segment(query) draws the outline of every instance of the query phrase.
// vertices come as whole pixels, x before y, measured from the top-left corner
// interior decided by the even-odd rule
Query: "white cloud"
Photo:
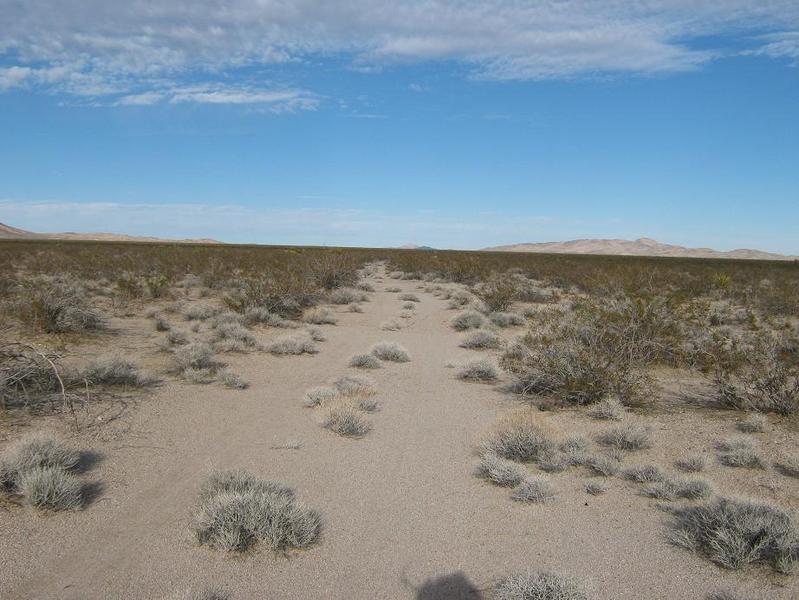
[[[118,96],[119,104],[156,102],[154,94],[200,80],[226,88],[194,94],[192,102],[275,103],[270,99],[257,100],[259,94],[273,94],[258,81],[249,80],[249,90],[228,90],[249,68],[268,69],[273,65],[297,62],[315,66],[328,57],[342,54],[356,70],[378,73],[394,63],[453,59],[467,66],[474,78],[506,80],[574,77],[597,73],[659,73],[696,69],[725,51],[723,46],[715,50],[699,49],[692,41],[701,38],[751,40],[750,34],[793,32],[774,39],[763,38],[752,51],[767,56],[796,59],[799,4],[796,0],[641,0],[561,0],[557,2],[520,2],[516,0],[301,0],[286,2],[275,0],[165,0],[158,2],[109,2],[105,0],[0,0],[0,63],[0,89],[31,85],[79,96]],[[293,102],[296,110],[314,104],[307,99]]]
[[[790,32],[783,32],[760,37],[765,43],[760,47],[754,50],[746,52],[745,54],[767,56],[778,59],[786,59],[794,65],[799,65],[799,31],[794,31]]]

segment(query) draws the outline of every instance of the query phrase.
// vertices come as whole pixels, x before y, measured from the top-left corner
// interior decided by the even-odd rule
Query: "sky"
[[[799,0],[554,0],[537,2],[517,0],[347,0],[160,0],[0,0],[0,222],[35,231],[100,231],[179,238],[212,238],[227,242],[395,247],[407,243],[468,249],[504,244],[588,238],[654,238],[662,242],[727,249],[746,247],[799,255]]]

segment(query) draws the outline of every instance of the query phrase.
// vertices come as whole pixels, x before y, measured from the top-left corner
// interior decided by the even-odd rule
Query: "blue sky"
[[[588,237],[652,237],[665,242],[727,249],[746,246],[799,255],[799,2],[683,0],[630,3],[613,0],[520,3],[512,0],[390,3],[238,0],[226,4],[179,1],[118,5],[90,0],[0,1],[0,222],[38,231],[103,231],[171,237],[209,237],[232,242],[388,246],[409,242],[455,248]]]

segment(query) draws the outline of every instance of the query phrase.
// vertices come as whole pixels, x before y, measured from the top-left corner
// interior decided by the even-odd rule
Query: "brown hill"
[[[104,233],[105,232],[91,233],[63,232],[61,233],[37,233],[24,230],[0,223],[0,239],[48,239],[71,240],[100,241],[122,241],[145,242],[167,242],[190,243],[217,244],[223,243],[216,240],[210,239],[169,239],[147,236],[133,236],[124,234]]]
[[[790,256],[751,249],[737,249],[729,251],[719,251],[708,248],[693,248],[661,243],[649,238],[640,238],[635,240],[613,239],[581,239],[561,242],[527,243],[486,248],[483,250],[490,251],[548,253],[591,254],[678,257],[717,258],[767,260],[795,260],[799,257]]]

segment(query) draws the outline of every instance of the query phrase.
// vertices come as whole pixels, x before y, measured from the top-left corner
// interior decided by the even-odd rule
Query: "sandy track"
[[[589,579],[597,598],[698,598],[725,585],[742,591],[762,589],[765,576],[724,571],[695,556],[669,546],[663,537],[664,514],[620,487],[597,499],[582,492],[585,476],[576,472],[555,476],[559,497],[546,506],[526,506],[511,502],[506,492],[474,479],[472,447],[496,416],[515,405],[492,386],[458,382],[445,363],[477,356],[457,346],[459,337],[446,323],[452,315],[442,300],[415,290],[416,282],[379,283],[363,314],[341,313],[338,325],[323,327],[328,337],[319,356],[278,357],[262,354],[224,357],[252,383],[247,391],[233,391],[214,386],[164,385],[134,413],[130,434],[92,448],[105,457],[89,475],[105,484],[100,499],[80,513],[45,517],[18,509],[1,511],[0,594],[1,598],[163,598],[186,590],[217,586],[236,598],[443,598],[481,598],[494,579],[518,570],[548,569]],[[198,547],[190,531],[191,512],[200,480],[211,467],[245,468],[262,477],[294,485],[300,498],[323,513],[326,523],[321,544],[286,558],[261,549],[240,558]],[[375,429],[361,440],[343,440],[318,426],[318,413],[301,407],[304,390],[355,370],[346,367],[347,358],[381,340],[396,340],[408,349],[413,360],[367,373],[378,383],[381,411],[370,416]],[[396,295],[382,291],[387,284],[416,292],[422,300],[409,327],[397,332],[380,331],[379,322],[399,316],[401,303]],[[793,598],[797,589],[770,587],[768,598]],[[274,449],[290,438],[303,441],[301,450]]]

